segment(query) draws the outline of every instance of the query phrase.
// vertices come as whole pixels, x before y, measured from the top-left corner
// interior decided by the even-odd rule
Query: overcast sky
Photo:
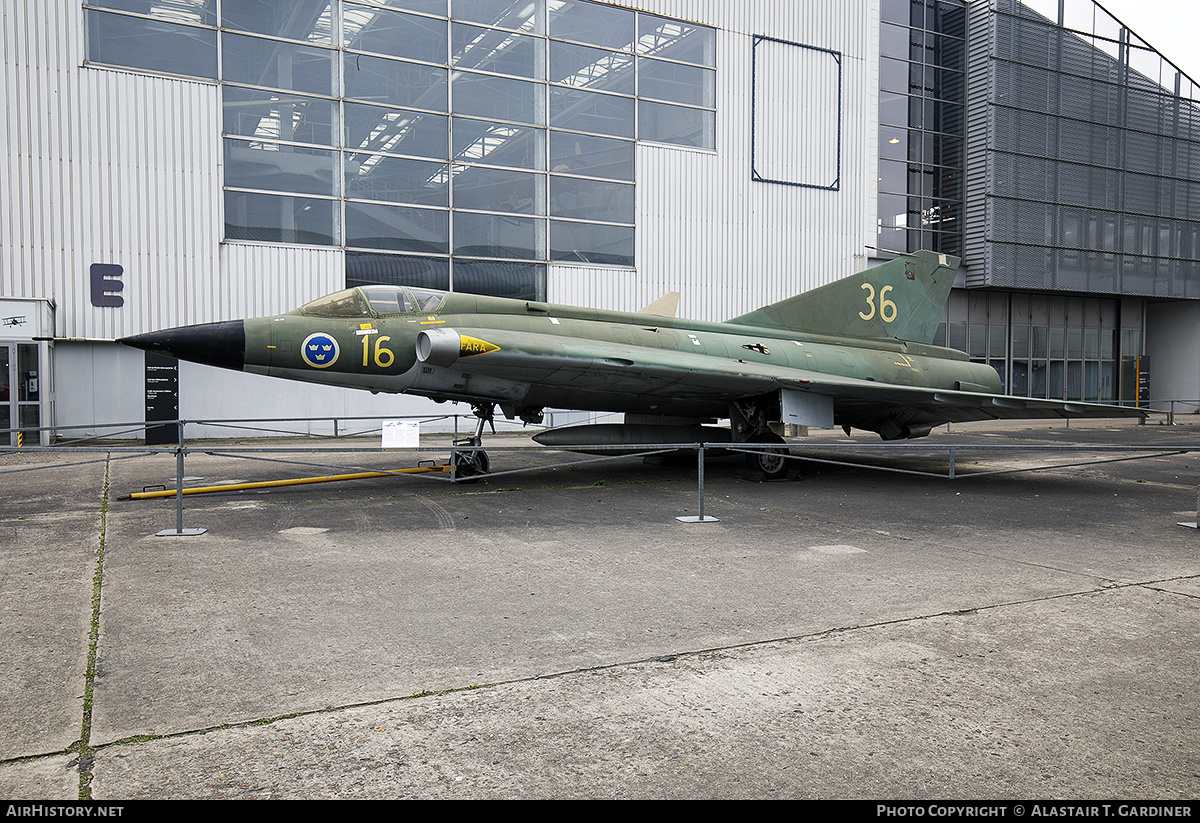
[[[1100,5],[1189,75],[1195,82],[1200,83],[1200,54],[1198,50],[1197,38],[1200,33],[1200,3],[1195,0],[1099,0]]]

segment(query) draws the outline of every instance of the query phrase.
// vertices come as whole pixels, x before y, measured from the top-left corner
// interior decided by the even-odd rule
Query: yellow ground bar
[[[247,490],[371,478],[378,478],[401,474],[444,472],[450,472],[450,465],[439,465],[400,469],[384,472],[370,472],[253,482],[186,488],[181,491],[183,495]],[[131,493],[128,499],[144,499],[177,496],[178,490],[172,489]]]

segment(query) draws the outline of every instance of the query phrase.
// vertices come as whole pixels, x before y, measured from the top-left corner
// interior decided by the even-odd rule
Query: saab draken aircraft
[[[886,440],[923,437],[939,424],[1006,418],[1139,417],[1144,412],[1124,407],[1003,395],[997,371],[959,351],[932,345],[959,261],[955,258],[923,250],[723,322],[677,320],[670,295],[635,314],[391,285],[369,285],[343,290],[277,316],[180,327],[123,338],[121,343],[195,362],[295,380],[470,403],[479,422],[464,461],[478,473],[488,470],[481,437],[497,406],[507,418],[541,423],[544,408],[625,413],[625,425],[574,426],[537,435],[542,444],[561,447],[631,443],[687,443],[724,441],[775,446],[750,456],[754,466],[770,477],[786,474],[781,425],[869,430]],[[729,430],[703,425],[728,418]]]

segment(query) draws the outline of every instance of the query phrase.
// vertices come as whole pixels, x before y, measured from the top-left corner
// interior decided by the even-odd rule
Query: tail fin
[[[932,343],[946,304],[959,262],[958,258],[928,251],[917,251],[851,276],[731,319],[729,323],[778,327],[790,330],[860,338],[895,338],[911,342]]]

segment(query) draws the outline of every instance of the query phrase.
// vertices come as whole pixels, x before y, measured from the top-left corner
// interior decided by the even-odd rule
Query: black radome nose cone
[[[117,342],[125,345],[174,357],[192,362],[239,370],[243,370],[245,353],[245,334],[243,320],[221,322],[180,327],[121,338]]]

